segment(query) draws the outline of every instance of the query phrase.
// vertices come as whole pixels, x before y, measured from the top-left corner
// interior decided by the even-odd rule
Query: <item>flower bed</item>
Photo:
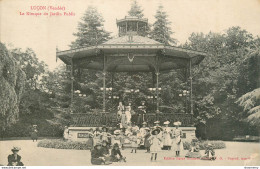
[[[70,149],[83,150],[87,150],[91,148],[91,145],[87,142],[86,141],[84,142],[67,141],[65,141],[61,139],[53,139],[49,140],[46,139],[39,141],[40,142],[36,145],[39,147],[51,148],[60,149]]]
[[[70,149],[83,150],[87,150],[91,148],[91,143],[86,141],[84,142],[69,141],[65,141],[61,139],[46,139],[39,141],[39,142],[37,146],[40,147],[50,148],[61,149]],[[214,149],[222,149],[227,147],[223,141],[200,141],[199,144],[201,150],[205,150],[206,145],[209,143],[213,145]],[[190,147],[191,143],[189,142],[184,142],[184,144],[183,145],[185,150],[188,150]]]
[[[200,141],[199,144],[200,150],[205,150],[206,147],[208,143],[212,144],[213,148],[216,149],[221,149],[226,148],[225,142],[223,141],[211,141],[207,140],[205,141]],[[188,150],[190,148],[191,144],[190,142],[184,142],[183,146],[185,150]]]

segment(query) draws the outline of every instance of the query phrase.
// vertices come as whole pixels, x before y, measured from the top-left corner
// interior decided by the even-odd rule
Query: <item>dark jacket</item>
[[[121,156],[119,157],[122,158],[122,155],[120,150],[118,149],[119,150],[113,149],[111,151],[111,157],[116,157],[117,155]]]
[[[109,154],[109,150],[108,146],[102,146],[102,148],[101,149],[104,155],[108,155]]]
[[[95,148],[91,151],[91,158],[95,158],[104,157],[104,153],[102,148],[99,150]]]
[[[17,166],[23,166],[23,163],[21,161],[21,156],[17,154],[17,155],[16,159],[14,154],[12,154],[8,156],[8,166],[13,166],[13,162],[17,162]]]
[[[104,157],[104,154],[102,149],[98,150],[99,149],[95,148],[91,151],[91,163],[95,165],[99,165],[104,164],[105,161],[99,157]]]

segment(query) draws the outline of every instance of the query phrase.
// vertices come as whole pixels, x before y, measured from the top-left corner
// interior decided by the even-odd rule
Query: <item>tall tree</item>
[[[136,0],[134,0],[131,5],[131,9],[128,11],[128,15],[131,16],[135,16],[141,18],[144,16],[143,11],[143,10],[139,4],[138,4]]]
[[[156,12],[155,18],[156,20],[152,26],[153,26],[152,30],[150,33],[151,38],[166,45],[172,45],[176,44],[177,40],[171,37],[174,32],[171,29],[171,23],[168,18],[168,16],[164,10],[163,6],[161,5],[160,4]]]
[[[17,61],[7,49],[5,45],[1,43],[0,44],[0,101],[1,99],[0,106],[0,119],[1,131],[0,135],[4,136],[3,135],[3,134],[7,127],[16,122],[19,118],[19,106],[22,94],[24,92],[24,88],[26,76],[24,72],[22,71],[18,62]]]
[[[78,29],[77,27],[78,32],[73,34],[75,37],[76,35],[76,39],[75,41],[71,43],[70,47],[73,48],[77,48],[85,46],[94,46],[102,43],[106,41],[110,38],[110,33],[104,30],[104,20],[100,13],[96,10],[98,9],[92,6],[89,6],[86,11],[84,15],[81,19],[81,20],[78,24]]]

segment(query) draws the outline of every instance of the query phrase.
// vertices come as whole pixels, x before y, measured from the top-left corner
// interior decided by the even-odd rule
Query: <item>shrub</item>
[[[82,150],[86,150],[91,148],[91,145],[86,141],[82,142],[76,141],[65,141],[61,139],[53,139],[49,140],[46,139],[39,141],[40,142],[36,145],[39,147],[51,148],[60,149],[69,149]]]
[[[224,142],[222,141],[211,141],[208,140],[204,141],[200,141],[199,144],[200,150],[205,150],[206,147],[208,143],[212,144],[213,148],[216,149],[221,149],[226,148],[226,146]],[[191,144],[190,142],[185,142],[184,140],[183,146],[185,150],[188,150],[190,148]]]

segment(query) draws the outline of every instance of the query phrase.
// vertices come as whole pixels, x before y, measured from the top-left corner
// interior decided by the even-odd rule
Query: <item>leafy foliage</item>
[[[183,47],[201,51],[205,51],[209,54],[200,65],[200,66],[193,69],[194,85],[194,111],[196,118],[197,127],[201,133],[198,135],[206,135],[213,140],[216,135],[221,135],[222,139],[229,139],[233,137],[237,134],[246,133],[257,134],[256,129],[252,129],[248,124],[246,125],[243,121],[243,117],[239,115],[243,110],[240,109],[235,102],[245,90],[244,89],[250,86],[245,86],[245,83],[252,85],[251,89],[256,87],[257,85],[254,80],[247,78],[246,82],[241,82],[245,80],[241,75],[245,77],[256,71],[255,66],[244,71],[245,74],[240,74],[243,69],[243,64],[248,55],[248,48],[252,48],[255,40],[250,33],[238,27],[231,27],[223,34],[209,32],[208,34],[198,33],[192,33],[187,43],[183,45]],[[205,127],[205,132],[199,128],[203,123]],[[249,77],[255,78],[255,73]],[[225,130],[226,127],[230,130]]]
[[[260,88],[258,88],[254,90],[245,94],[238,99],[237,103],[239,103],[239,105],[243,107],[244,112],[248,113],[247,114],[246,116],[248,121],[254,125],[258,126],[259,128],[260,124],[259,122],[260,116]]]
[[[23,95],[26,76],[24,72],[21,69],[19,64],[16,60],[8,50],[4,44],[0,43],[0,101],[1,99],[0,106],[0,122],[2,129],[1,128],[1,133],[5,131],[7,127],[14,123],[18,120],[19,116],[19,106],[22,94]]]

